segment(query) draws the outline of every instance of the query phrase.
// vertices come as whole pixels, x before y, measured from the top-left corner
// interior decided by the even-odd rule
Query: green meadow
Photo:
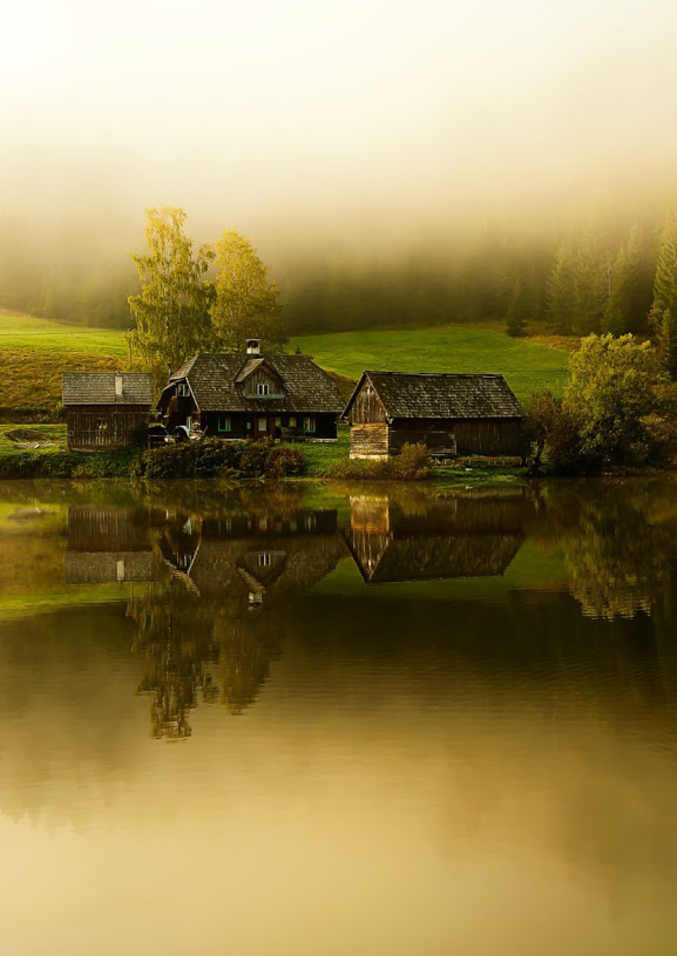
[[[99,356],[109,356],[114,355],[126,359],[128,354],[127,346],[122,332],[117,330],[87,329],[80,326],[63,325],[50,320],[0,310],[0,350],[27,349],[38,352],[58,353],[69,352],[87,353]]]
[[[489,329],[460,326],[448,326],[429,329],[351,332],[295,337],[292,344],[313,356],[317,364],[357,380],[364,369],[410,372],[502,373],[519,399],[526,400],[536,391],[547,388],[560,395],[566,385],[569,353],[526,339],[512,339],[503,333]]]

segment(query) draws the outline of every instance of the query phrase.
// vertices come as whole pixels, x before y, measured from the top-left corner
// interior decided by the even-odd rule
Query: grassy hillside
[[[25,350],[53,353],[75,353],[103,356],[117,356],[126,360],[127,348],[122,331],[94,329],[64,325],[48,320],[4,311],[0,311],[0,348],[3,353],[7,350]]]
[[[61,373],[66,370],[115,370],[126,363],[127,347],[121,331],[90,330],[58,324],[52,321],[0,311],[0,354],[3,366],[3,392],[0,398],[0,416],[5,422],[20,418],[34,410],[41,410],[51,418],[57,414],[61,401]]]
[[[568,352],[544,344],[510,338],[492,329],[451,326],[424,330],[368,331],[306,336],[293,339],[291,344],[312,355],[319,365],[356,380],[365,368],[405,371],[477,372],[502,372],[520,399],[528,398],[534,390],[547,387],[560,394],[567,378]],[[45,409],[52,418],[60,406],[61,372],[65,370],[113,370],[126,364],[127,348],[122,332],[85,329],[12,313],[0,312],[0,353],[3,362],[4,386],[0,404],[0,420],[7,422],[23,417],[12,415],[12,410]],[[344,380],[339,383],[347,397],[351,385]]]
[[[471,372],[502,373],[519,398],[526,399],[536,390],[546,387],[561,395],[566,381],[569,356],[565,351],[519,339],[512,339],[502,333],[488,329],[451,326],[424,330],[371,331],[295,337],[293,344],[314,357],[320,365],[356,379],[364,369],[404,371]]]

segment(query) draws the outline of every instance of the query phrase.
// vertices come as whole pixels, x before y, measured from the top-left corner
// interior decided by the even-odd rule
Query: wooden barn
[[[336,440],[337,423],[343,404],[337,386],[330,376],[304,354],[261,354],[258,340],[249,340],[246,353],[199,353],[171,375],[158,403],[164,424],[171,433],[179,426],[197,427],[209,437],[236,439],[271,437],[310,440]]]
[[[342,416],[350,424],[350,458],[381,458],[397,454],[405,443],[425,443],[434,457],[443,458],[472,455],[485,456],[523,457],[526,453],[523,429],[524,412],[502,375],[492,374],[415,374],[392,372],[364,371]]]
[[[153,398],[152,377],[147,373],[68,372],[63,374],[62,397],[67,415],[68,448],[72,450],[96,450],[134,445],[145,441]]]

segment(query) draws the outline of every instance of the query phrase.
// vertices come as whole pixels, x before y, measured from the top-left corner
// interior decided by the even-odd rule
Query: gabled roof
[[[116,372],[64,372],[62,380],[62,399],[64,405],[141,405],[150,407],[153,399],[153,388],[151,375],[147,373],[118,373],[122,379],[122,395],[116,395],[115,381]]]
[[[361,574],[366,582],[371,583],[497,576],[503,575],[521,547],[523,537],[519,534],[463,534],[453,535],[442,534],[422,536],[389,537],[382,541],[380,549],[375,550],[373,562],[369,565],[363,564],[364,546],[355,548],[356,542],[348,539],[348,544]]]
[[[385,409],[386,417],[390,420],[399,418],[444,419],[518,418],[525,416],[522,408],[501,374],[470,374],[412,373],[365,371],[362,376],[343,414],[346,418],[358,394],[369,380]]]
[[[244,353],[199,353],[170,376],[168,388],[183,379],[187,380],[199,409],[203,411],[282,411],[314,413],[325,412],[339,414],[343,406],[339,391],[333,380],[305,354],[275,354],[253,357]],[[253,370],[265,365],[283,381],[284,397],[261,398],[246,396],[244,392],[244,381]]]
[[[241,384],[258,368],[265,364],[265,359],[260,356],[256,358],[248,359],[241,368],[234,380],[236,384]]]

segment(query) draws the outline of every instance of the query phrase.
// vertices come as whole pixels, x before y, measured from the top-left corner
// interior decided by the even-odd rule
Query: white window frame
[[[190,397],[191,394],[190,387],[186,381],[177,383],[177,397]]]
[[[266,397],[270,395],[270,383],[257,383],[257,397]]]
[[[305,416],[303,423],[303,430],[309,434],[314,434],[316,431],[316,421],[315,416]]]
[[[257,418],[257,431],[261,432],[262,431],[267,431],[268,423],[266,418]]]

